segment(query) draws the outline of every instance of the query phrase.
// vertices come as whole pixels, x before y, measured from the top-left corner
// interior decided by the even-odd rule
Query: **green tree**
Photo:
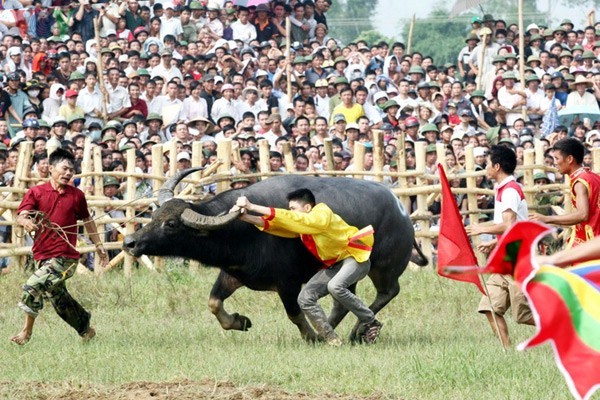
[[[447,62],[455,62],[457,56],[460,51],[465,45],[464,39],[467,33],[468,25],[465,21],[449,19],[449,12],[443,9],[436,9],[430,13],[429,17],[425,19],[416,19],[413,30],[413,35],[411,45],[411,52],[417,51],[426,56],[432,56],[435,65],[442,65]],[[408,45],[408,41],[410,25],[408,22],[403,28],[403,33],[402,37],[405,38],[405,44]]]
[[[335,0],[327,14],[329,30],[329,36],[340,40],[346,44],[360,36],[362,32],[373,30],[371,18],[378,4],[378,0]]]
[[[359,36],[352,41],[364,40],[370,45],[383,41],[389,43],[387,44],[392,44],[396,40],[393,38],[387,37],[383,35],[379,32],[374,30],[365,31],[361,32]]]

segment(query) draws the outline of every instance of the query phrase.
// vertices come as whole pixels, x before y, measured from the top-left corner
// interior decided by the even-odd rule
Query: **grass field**
[[[412,399],[571,399],[564,380],[555,366],[550,347],[546,345],[524,353],[511,349],[505,354],[482,316],[476,313],[479,296],[474,286],[440,278],[430,270],[405,273],[401,278],[402,293],[378,315],[384,326],[380,340],[374,346],[354,346],[347,344],[340,348],[305,344],[296,329],[288,320],[276,295],[241,289],[225,303],[228,312],[239,312],[251,318],[253,326],[249,332],[223,331],[205,305],[217,271],[204,269],[195,274],[170,262],[168,273],[136,271],[130,282],[117,271],[96,279],[93,275],[76,275],[69,283],[70,291],[91,311],[98,336],[88,345],[81,344],[75,332],[60,320],[48,304],[37,321],[32,341],[22,348],[9,342],[9,337],[20,329],[23,316],[16,306],[26,276],[16,272],[0,277],[0,398],[58,398],[62,388],[85,387],[98,392],[133,382],[219,382],[226,381],[239,388],[258,387],[282,390],[297,398],[293,393],[304,393],[305,398],[335,398]],[[517,344],[533,334],[533,327],[519,326],[509,321],[513,342]],[[372,286],[366,279],[358,288],[362,298],[373,298]],[[353,319],[347,318],[337,331],[345,336],[349,333]],[[246,394],[242,398],[265,398]]]

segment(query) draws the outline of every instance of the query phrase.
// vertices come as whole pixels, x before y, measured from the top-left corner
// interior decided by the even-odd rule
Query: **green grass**
[[[566,384],[555,365],[548,345],[522,353],[511,348],[505,355],[483,317],[475,312],[480,297],[474,286],[441,278],[431,271],[407,272],[401,279],[402,293],[377,317],[385,324],[377,345],[330,348],[325,345],[309,345],[302,341],[296,328],[287,319],[276,294],[241,289],[225,303],[228,312],[239,312],[251,318],[253,326],[249,332],[223,331],[206,306],[210,288],[216,276],[216,270],[201,269],[196,275],[169,262],[169,273],[152,273],[140,269],[129,282],[119,271],[100,277],[77,275],[69,281],[70,292],[91,312],[98,335],[90,344],[82,345],[74,331],[59,319],[49,304],[37,320],[32,341],[21,349],[7,339],[21,328],[23,315],[16,307],[25,275],[14,273],[0,277],[0,381],[10,381],[19,386],[28,381],[55,382],[72,382],[76,384],[118,385],[133,381],[201,380],[205,378],[231,381],[236,385],[271,385],[292,392],[353,394],[364,396],[378,393],[380,398],[425,399],[570,399]],[[531,336],[533,328],[508,322],[514,344]],[[372,286],[364,281],[358,288],[362,298],[373,299]],[[346,337],[355,319],[347,318],[337,330]]]

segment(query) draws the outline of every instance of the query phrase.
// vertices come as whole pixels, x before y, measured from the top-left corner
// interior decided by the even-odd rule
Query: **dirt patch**
[[[380,400],[388,398],[377,393],[367,397],[326,393],[319,394],[291,393],[278,388],[265,385],[258,386],[238,387],[228,381],[215,381],[207,379],[200,381],[153,382],[130,382],[116,387],[60,382],[52,383],[30,382],[17,384],[8,382],[0,382],[0,399],[11,399],[62,400],[169,400],[173,399],[182,400],[202,399],[223,400],[300,400],[305,399],[326,400]]]

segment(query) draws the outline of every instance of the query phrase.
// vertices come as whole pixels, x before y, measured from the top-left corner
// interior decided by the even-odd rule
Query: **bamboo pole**
[[[592,171],[596,173],[600,173],[600,148],[596,148],[592,149]]]
[[[286,89],[286,93],[288,98],[288,102],[292,102],[292,76],[291,53],[291,24],[290,17],[286,17],[286,39],[285,37],[286,43],[286,82],[287,86]]]
[[[416,18],[415,14],[413,14],[413,15],[410,22],[408,38],[407,43],[407,54],[413,54],[411,53],[412,47],[412,42],[414,29]]]
[[[534,187],[534,169],[525,169],[523,177],[524,186],[530,188]],[[532,149],[528,149],[524,151],[524,164],[526,165],[530,164],[534,164],[535,160],[535,151]],[[529,206],[535,204],[535,200],[533,192],[525,192],[525,197]]]
[[[13,187],[23,190],[26,190],[26,182],[21,181],[21,177],[29,176],[32,161],[33,143],[34,142],[26,141],[19,144],[19,152],[17,164],[13,181]],[[12,219],[15,223],[11,235],[12,243],[17,247],[23,247],[25,244],[25,233],[24,228],[16,223],[17,217],[17,211],[15,208],[12,212]],[[11,256],[11,265],[16,266],[20,266],[23,271],[25,269],[26,257],[23,255],[19,256]]]
[[[224,173],[230,173],[231,159],[232,143],[231,139],[226,139],[217,141],[217,159],[223,163],[218,167],[217,172]],[[230,181],[220,181],[217,186],[217,193],[222,193],[230,188]]]
[[[416,170],[424,176],[426,169],[426,161],[425,142],[419,141],[415,143],[416,166]],[[418,215],[423,216],[429,215],[429,212],[427,208],[427,194],[419,194],[417,197],[417,211]],[[433,248],[431,239],[424,237],[421,242],[421,247],[423,252],[427,257],[429,261],[428,266],[431,266],[433,252]],[[428,219],[424,219],[419,223],[420,231],[426,234],[430,232],[430,223]],[[417,175],[416,183],[416,187],[427,186],[427,180]]]
[[[290,143],[286,141],[286,142],[283,143],[283,154],[285,166],[285,170],[288,172],[296,172],[296,170],[293,156]]]
[[[107,105],[108,101],[106,93],[107,93],[105,84],[104,79],[104,72],[101,52],[100,31],[98,18],[94,18],[93,22],[94,26],[95,37],[97,53],[96,61],[98,73],[98,80],[102,95],[102,111],[103,113],[102,118],[106,124],[108,118]]]
[[[93,191],[93,187],[90,183],[91,177],[89,174],[93,172],[92,165],[92,138],[88,136],[85,138],[84,145],[84,152],[82,161],[81,166],[82,171],[85,175],[81,178],[81,182],[80,187],[88,197]]]
[[[380,174],[383,170],[384,164],[383,131],[379,130],[373,130],[373,166],[372,171],[375,173],[380,173],[376,175],[374,180],[378,182],[383,182],[383,175]]]
[[[397,163],[398,167],[396,176],[398,177],[398,186],[405,189],[409,187],[408,180],[404,174],[407,173],[406,158],[405,142],[405,138],[404,134],[400,134],[397,138]],[[411,204],[409,196],[401,195],[400,200],[403,204],[408,213],[411,211]]]
[[[478,72],[476,82],[476,90],[480,90],[482,86],[483,72],[484,67],[485,63],[484,58],[485,60],[485,55],[487,48],[487,40],[488,34],[483,34],[481,44],[482,46],[480,50],[478,64]]]
[[[324,149],[326,157],[326,166],[328,171],[334,171],[335,169],[334,157],[332,144],[332,140],[331,138],[328,138],[324,139]]]
[[[525,76],[524,78],[525,63],[524,38],[525,34],[523,18],[523,0],[518,0],[518,19],[519,41],[518,45],[519,47],[519,71],[520,77],[521,90],[525,90]],[[521,110],[522,118],[526,121],[528,120],[527,111],[526,105],[523,105]]]
[[[156,144],[152,146],[152,174],[154,177],[152,180],[153,193],[158,193],[158,190],[162,187],[163,181],[162,179],[158,179],[158,176],[164,177],[164,172],[163,159],[164,155],[163,150],[163,144]],[[165,265],[164,258],[156,256],[154,259],[154,263],[155,267],[159,270],[163,270]]]
[[[130,175],[127,179],[126,200],[131,203],[136,197],[136,187],[137,179]],[[129,173],[134,173],[135,169],[135,149],[129,149],[126,153],[127,165],[125,170]],[[124,257],[124,272],[127,277],[131,277],[133,271],[134,257],[128,254]],[[135,206],[131,204],[126,208],[126,217],[132,220],[135,216]],[[135,223],[131,221],[126,224],[126,235],[130,235],[134,233],[135,229]]]
[[[102,173],[102,163],[101,148],[95,145],[92,150],[93,152],[93,170],[97,173]],[[94,182],[94,196],[104,196],[103,179],[98,175]],[[106,236],[104,233],[106,228],[103,222],[99,220],[95,220],[99,236],[102,242],[106,242]],[[100,274],[102,270],[100,263],[99,257],[94,257],[94,271],[96,275]],[[102,215],[106,216],[104,207],[95,207],[95,217]]]
[[[264,175],[263,179],[267,179],[268,177],[267,173],[270,173],[271,170],[269,161],[270,157],[270,147],[268,141],[264,140],[258,141],[259,147],[259,165],[261,173]]]
[[[353,172],[364,172],[364,157],[366,152],[366,148],[363,143],[355,142],[354,146],[353,167]],[[364,179],[364,175],[360,174],[355,174],[354,177],[356,179]]]
[[[478,200],[476,177],[466,177],[467,189],[471,190],[467,194],[467,207],[470,212],[475,212],[469,214],[469,222],[473,225],[479,223],[479,214],[475,211],[479,211]],[[475,162],[472,144],[465,147],[465,166],[467,171],[474,171],[475,167]],[[472,237],[473,244],[478,263],[479,266],[484,266],[486,262],[486,258],[484,254],[477,250],[477,246],[481,243],[481,237],[478,235]]]
[[[179,141],[175,140],[171,140],[168,144],[167,148],[169,153],[169,176],[173,176],[177,171],[177,150]]]

